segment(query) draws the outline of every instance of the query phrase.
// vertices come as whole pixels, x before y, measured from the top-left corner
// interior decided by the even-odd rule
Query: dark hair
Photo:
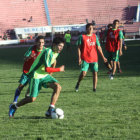
[[[57,45],[61,43],[65,43],[64,39],[61,37],[55,37],[53,40],[53,44],[56,44]]]
[[[108,24],[107,27],[109,28],[113,26],[112,24]]]
[[[86,23],[86,31],[90,26],[94,26],[93,25],[92,23],[88,23],[87,25]]]
[[[44,36],[40,35],[41,36],[37,36],[37,39],[36,37],[35,42],[37,42],[41,39],[44,39]]]
[[[116,22],[120,22],[118,21],[120,20],[116,19],[113,21],[113,24],[116,24]]]

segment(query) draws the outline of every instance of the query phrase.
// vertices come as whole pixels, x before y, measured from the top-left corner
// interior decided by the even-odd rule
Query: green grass
[[[35,102],[24,106],[18,109],[14,118],[8,118],[8,107],[13,99],[15,90],[18,85],[18,81],[22,72],[23,56],[27,48],[18,48],[0,49],[0,122],[0,140],[140,140],[140,54],[139,56],[140,48],[140,41],[128,42],[128,49],[121,58],[121,63],[123,74],[116,74],[114,81],[109,80],[107,73],[107,70],[104,66],[102,60],[99,59],[98,85],[96,94],[92,92],[92,75],[89,70],[88,74],[82,82],[78,94],[73,91],[78,78],[80,69],[77,64],[77,58],[76,47],[73,45],[73,51],[69,52],[64,49],[64,54],[61,54],[58,60],[58,66],[65,63],[66,69],[64,73],[55,73],[54,76],[60,83],[63,88],[56,106],[63,109],[66,117],[62,120],[53,120],[45,118],[44,114],[49,105],[52,91],[51,89],[42,89],[36,101]],[[25,87],[20,96],[20,100],[24,97],[27,87]]]

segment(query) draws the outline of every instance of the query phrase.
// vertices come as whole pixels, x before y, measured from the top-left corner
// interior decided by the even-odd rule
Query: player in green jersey
[[[29,97],[26,97],[20,101],[16,104],[11,106],[9,110],[9,116],[12,117],[13,117],[15,112],[17,108],[24,105],[28,103],[34,102],[36,99],[38,95],[40,90],[41,90],[41,87],[50,88],[54,89],[53,90],[53,92],[49,108],[46,113],[46,116],[50,116],[52,111],[54,110],[56,102],[57,102],[61,90],[61,86],[60,85],[55,78],[54,78],[48,73],[57,72],[64,72],[64,65],[58,68],[53,68],[52,69],[51,64],[55,62],[56,58],[58,55],[62,50],[64,46],[64,41],[62,38],[58,37],[56,37],[55,39],[54,37],[53,43],[51,48],[47,48],[43,54],[38,64],[38,69],[36,70],[31,74],[29,74],[30,79],[29,86],[30,90],[30,94]]]
[[[64,37],[66,44],[67,49],[70,49],[71,43],[71,35],[69,30],[68,30],[65,35]]]

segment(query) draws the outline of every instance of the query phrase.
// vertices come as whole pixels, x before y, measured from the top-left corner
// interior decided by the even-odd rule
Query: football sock
[[[17,88],[15,92],[15,94],[13,102],[17,102],[18,98],[20,94],[20,90]]]
[[[55,105],[54,104],[50,104],[50,107],[55,108]]]
[[[110,72],[112,72],[112,69],[109,69]]]

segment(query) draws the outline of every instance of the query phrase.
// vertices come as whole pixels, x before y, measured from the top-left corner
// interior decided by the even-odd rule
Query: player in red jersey
[[[29,48],[27,52],[25,53],[24,57],[23,72],[19,81],[19,83],[20,83],[15,92],[15,94],[13,102],[15,104],[17,101],[20,94],[22,90],[28,82],[28,75],[32,70],[34,66],[35,68],[35,64],[37,60],[38,62],[40,58],[43,53],[44,49],[45,51],[44,42],[44,37],[42,36],[38,36],[35,41],[35,45]]]
[[[97,50],[98,50],[100,54],[103,59],[104,62],[107,62],[107,60],[104,56],[102,51],[102,47],[101,49],[99,41],[96,35],[94,34],[93,33],[93,25],[92,23],[88,23],[86,26],[86,35],[81,35],[78,40],[77,42],[78,48],[79,64],[80,66],[81,64],[81,73],[80,73],[78,81],[75,87],[75,91],[78,92],[79,86],[81,81],[86,75],[89,67],[90,67],[92,72],[93,72],[93,91],[96,91],[97,81],[98,64],[98,59]]]
[[[113,68],[110,63],[109,65],[108,63],[108,67],[109,67],[111,72],[110,79],[113,79],[114,76],[116,71],[116,63],[119,59],[119,54],[121,57],[122,53],[122,44],[123,34],[121,30],[119,28],[118,30],[119,24],[119,20],[114,20],[113,23],[113,28],[108,30],[106,36],[107,36],[106,41],[106,45],[105,47],[106,51],[105,55],[108,60],[108,62],[114,61],[113,62]]]

